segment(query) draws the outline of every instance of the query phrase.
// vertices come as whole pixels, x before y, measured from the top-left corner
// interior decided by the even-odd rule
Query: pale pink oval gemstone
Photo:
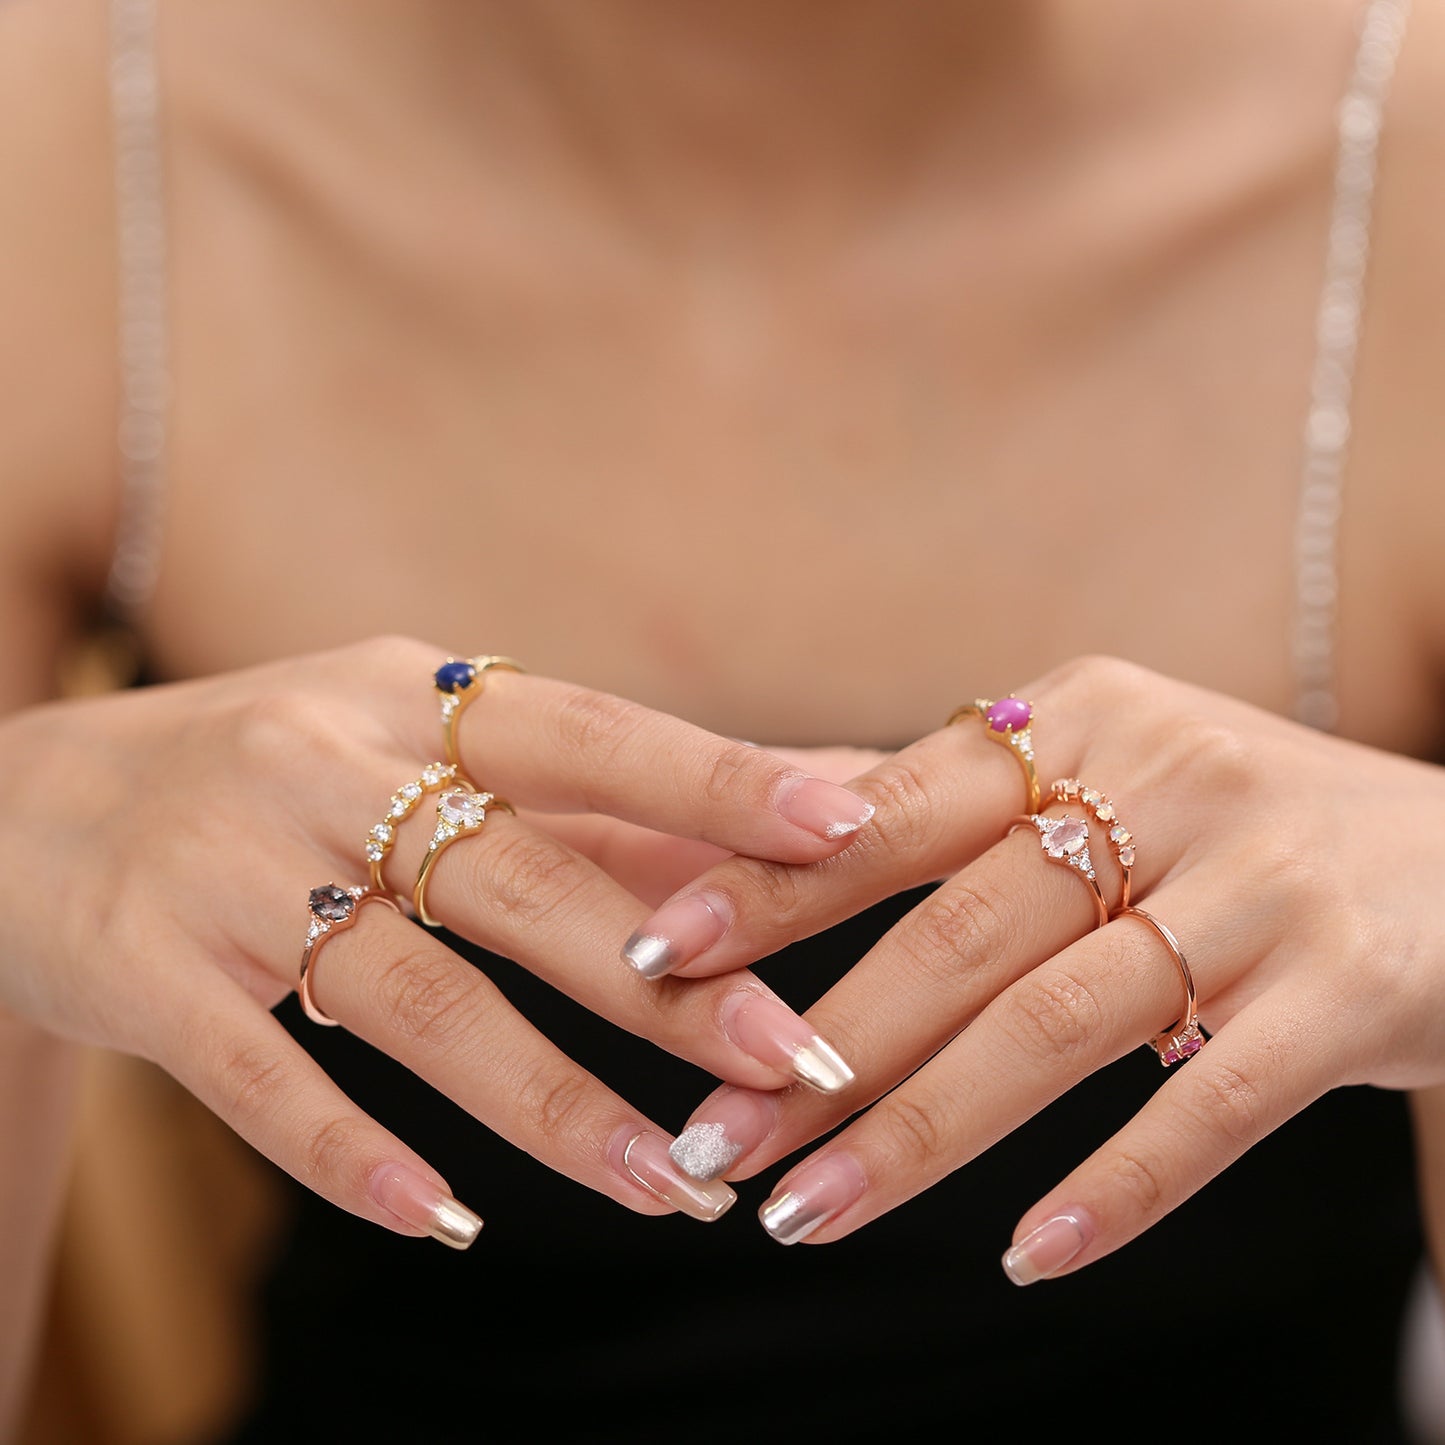
[[[452,790],[442,794],[439,804],[439,812],[446,821],[458,826],[466,826],[480,821],[484,816],[484,803],[479,795],[463,790]]]
[[[1046,849],[1051,857],[1072,857],[1087,845],[1088,837],[1088,826],[1083,820],[1069,817],[1062,820],[1052,828],[1046,841]]]
[[[1031,717],[1031,707],[1025,702],[1017,698],[1009,697],[997,701],[990,706],[986,715],[988,723],[992,730],[1002,732],[1009,730],[1017,731],[1027,725]]]

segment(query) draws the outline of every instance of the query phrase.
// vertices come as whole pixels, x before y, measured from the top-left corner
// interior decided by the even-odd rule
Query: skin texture
[[[925,988],[945,957],[984,955],[936,1026],[991,1019],[973,1050],[1067,1060],[1055,1087],[1140,1043],[1176,1002],[1147,932],[1090,935],[1077,886],[998,833],[1018,806],[1007,761],[941,722],[964,696],[1033,689],[1050,776],[1088,769],[1148,841],[1138,881],[1187,939],[1216,1048],[1171,1076],[1146,1119],[1025,1214],[1019,1232],[1076,1203],[1094,1230],[1074,1268],[1120,1245],[1322,1088],[1351,1080],[1410,1090],[1440,1083],[1445,1046],[1416,1019],[1439,1014],[1444,949],[1421,853],[1438,800],[1439,682],[1445,611],[1438,405],[1445,25],[1439,4],[1417,4],[1388,117],[1341,551],[1340,742],[1288,728],[1291,530],[1338,101],[1351,57],[1353,5],[839,7],[609,3],[588,7],[162,4],[175,384],[163,570],[143,625],[160,695],[34,708],[59,689],[65,645],[102,583],[115,528],[114,228],[101,21],[96,0],[13,0],[0,14],[0,85],[28,121],[0,142],[0,390],[11,402],[0,438],[0,636],[6,658],[1,999],[18,1037],[0,1056],[8,1098],[67,1061],[55,1035],[154,1057],[298,1177],[389,1227],[362,1186],[384,1143],[338,1115],[319,1071],[267,1052],[266,1013],[294,983],[298,897],[354,857],[378,803],[437,746],[426,676],[439,655],[484,647],[525,659],[532,677],[486,715],[488,781],[520,806],[454,874],[505,891],[493,846],[565,897],[547,926],[612,981],[586,1001],[746,1087],[778,1086],[722,1040],[715,1007],[739,977],[644,987],[615,958],[655,905],[735,848],[790,866],[721,863],[739,909],[719,970],[898,885],[954,874],[959,896],[1040,904],[1030,950],[999,953],[982,904],[904,926],[808,1017],[854,1064],[862,1102],[936,1047],[907,997],[883,1037],[861,1025],[887,959],[902,955]],[[462,1071],[493,1012],[401,924],[367,931],[366,967],[331,971],[326,1008],[428,1072]],[[820,1243],[925,1189],[1042,1100],[1006,1089],[966,1128],[936,1106],[972,1069],[967,1050],[855,1126],[869,1191]],[[605,1162],[624,1105],[597,1092],[543,1039],[513,1034],[513,1066],[480,1079],[471,1107],[494,1112],[520,1072],[539,1087],[500,1122],[510,1138],[633,1209],[663,1209]],[[787,750],[785,766],[856,784],[880,811],[847,852],[781,831],[768,793],[719,787],[736,737]],[[64,1088],[55,1088],[16,1226],[0,1240],[43,1240],[63,1163]],[[835,1118],[835,1104],[788,1093],[781,1133],[739,1167],[754,1171]],[[1344,840],[1326,868],[1281,852],[1281,798]],[[47,937],[34,906],[62,881],[105,909]],[[39,1275],[9,1261],[0,1330],[24,1338]],[[266,836],[241,897],[213,897],[235,871],[235,828]],[[1172,1108],[1204,1120],[1210,1147],[1183,1163]],[[685,719],[691,761],[656,767],[668,718]],[[458,921],[489,916],[495,895],[445,894],[435,900]],[[1364,1030],[1347,1004],[1365,968],[1382,1003]],[[584,697],[557,729],[532,726],[541,698]],[[1121,1011],[1111,988],[1123,971],[1149,980]],[[337,797],[335,749],[367,779]],[[187,1011],[179,1033],[146,1023],[151,1006]],[[633,745],[618,702],[651,710]]]

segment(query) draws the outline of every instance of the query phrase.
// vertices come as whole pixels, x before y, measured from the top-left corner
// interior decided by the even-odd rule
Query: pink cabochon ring
[[[955,709],[948,719],[948,726],[976,716],[984,723],[986,736],[1006,748],[1014,756],[1022,772],[1026,789],[1025,812],[1032,815],[1040,811],[1041,791],[1035,766],[1031,727],[1034,717],[1033,704],[1011,695],[998,700],[976,699]]]

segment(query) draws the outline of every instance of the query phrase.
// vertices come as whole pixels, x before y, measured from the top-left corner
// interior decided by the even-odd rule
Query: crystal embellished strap
[[[1365,7],[1350,85],[1339,107],[1334,189],[1323,283],[1316,320],[1316,343],[1295,536],[1295,616],[1293,642],[1296,718],[1309,725],[1328,731],[1337,724],[1336,632],[1339,586],[1337,553],[1354,371],[1364,297],[1378,147],[1385,101],[1408,15],[1409,0],[1371,0]]]

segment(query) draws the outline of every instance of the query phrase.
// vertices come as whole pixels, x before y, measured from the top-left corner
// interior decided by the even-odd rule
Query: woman
[[[331,1434],[600,1439],[676,1420],[699,1438],[1024,1425],[1123,1407],[1170,1426],[1227,1405],[1350,1440],[1395,1437],[1397,1328],[1423,1246],[1404,1090],[1426,1117],[1445,1068],[1430,832],[1439,796],[1437,499],[1439,12],[1387,5],[665,6],[160,6],[153,40],[143,10],[11,0],[2,79],[27,118],[4,146],[8,678],[5,999],[29,1174],[12,1239],[35,1239],[59,1189],[52,1116],[64,1107],[65,1039],[141,1056],[170,1073],[298,1184],[291,1235],[265,1281],[267,1359],[229,1440]],[[110,597],[136,631],[148,688],[42,706],[82,603]],[[379,908],[362,904],[370,842],[383,848]],[[496,797],[432,807],[465,780]],[[117,228],[122,386],[114,382]]]

